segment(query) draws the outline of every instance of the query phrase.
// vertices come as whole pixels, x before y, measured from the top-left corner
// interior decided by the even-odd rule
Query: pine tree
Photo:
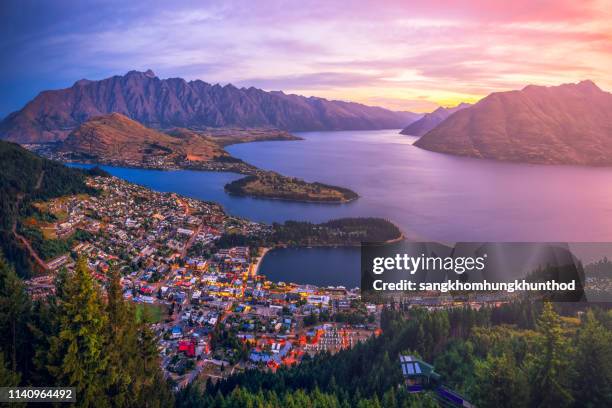
[[[477,399],[476,405],[486,407],[518,407],[525,406],[527,402],[527,383],[523,372],[519,370],[510,352],[510,350],[497,357],[489,355],[486,360],[476,362],[474,372],[475,378],[474,382],[475,388],[472,393]]]
[[[532,387],[531,406],[546,408],[559,408],[568,406],[572,404],[572,398],[567,385],[568,350],[567,343],[562,330],[560,317],[554,310],[552,303],[545,301],[537,327],[540,337],[538,348],[531,365],[532,371]]]
[[[107,343],[105,347],[105,352],[108,358],[108,362],[106,374],[106,380],[108,384],[107,393],[114,407],[126,407],[131,406],[135,403],[138,383],[134,381],[134,374],[139,365],[135,358],[137,350],[137,335],[135,321],[135,314],[132,307],[123,300],[122,287],[120,281],[120,275],[115,267],[111,267],[109,275],[109,284],[107,292],[107,299],[106,310],[108,318],[107,323]]]
[[[63,289],[58,309],[59,333],[50,339],[49,361],[59,361],[58,365],[48,367],[50,372],[56,379],[57,384],[65,386],[72,386],[76,388],[77,406],[84,407],[101,407],[108,406],[109,402],[105,394],[104,374],[107,367],[108,358],[103,351],[107,340],[105,330],[107,322],[100,296],[99,290],[90,273],[85,258],[78,259],[74,273],[68,276]]]
[[[23,283],[12,268],[5,262],[4,258],[0,253],[0,348],[5,349],[7,359],[13,372],[18,372],[19,369],[18,364],[19,360],[23,361],[19,354],[24,351],[24,347],[28,337],[27,324],[31,307],[31,304]]]
[[[137,351],[135,354],[136,361],[138,365],[134,379],[138,386],[137,392],[138,398],[138,406],[147,407],[166,407],[173,404],[173,396],[167,383],[161,374],[157,339],[155,334],[147,324],[148,318],[148,313],[145,308],[141,321],[138,325]]]
[[[58,300],[56,296],[49,296],[46,300],[34,302],[30,321],[28,323],[28,328],[31,334],[30,340],[34,351],[32,361],[32,370],[28,377],[32,384],[43,385],[55,385],[55,378],[50,372],[48,368],[60,365],[62,355],[53,355],[49,352],[51,339],[59,333]]]
[[[577,337],[576,352],[574,359],[574,373],[572,383],[576,405],[584,407],[595,407],[612,406],[612,335],[596,319],[592,310],[588,310]]]
[[[16,386],[19,385],[20,379],[20,375],[14,371],[6,367],[4,359],[4,355],[0,349],[0,387]]]

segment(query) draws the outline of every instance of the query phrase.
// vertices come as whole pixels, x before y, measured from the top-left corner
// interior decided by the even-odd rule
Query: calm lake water
[[[314,284],[320,286],[335,286],[342,285],[348,288],[358,287],[360,283],[360,249],[356,247],[348,247],[344,248],[289,248],[275,249],[268,252],[261,263],[259,271],[272,281],[280,281],[304,284]]]
[[[374,216],[387,218],[398,224],[409,238],[450,242],[463,241],[612,241],[612,169],[569,166],[547,166],[514,164],[455,157],[426,151],[412,146],[416,138],[397,134],[396,130],[376,131],[312,132],[298,134],[306,140],[250,143],[231,146],[227,149],[234,155],[261,168],[278,171],[283,174],[351,188],[361,196],[357,201],[341,205],[296,203],[229,196],[223,192],[223,185],[241,176],[233,174],[186,171],[159,171],[119,168],[107,168],[112,174],[160,191],[172,191],[197,198],[219,202],[231,213],[259,221],[270,222],[291,219],[319,222],[334,218],[357,216]],[[302,258],[291,266],[300,272],[295,276],[312,276],[310,266],[300,269],[309,262]],[[322,258],[320,250],[303,249],[304,257]],[[265,261],[264,274],[273,268],[272,262]],[[296,260],[295,249],[289,253]],[[278,255],[279,262],[286,258]]]

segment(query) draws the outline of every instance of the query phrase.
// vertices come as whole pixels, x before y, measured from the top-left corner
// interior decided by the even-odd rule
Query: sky
[[[400,110],[423,112],[463,102],[474,102],[492,92],[523,88],[528,84],[554,85],[590,79],[606,90],[612,89],[612,0],[511,0],[342,1],[324,0],[277,1],[129,1],[1,0],[0,5],[0,117],[19,109],[42,90],[68,87],[81,78],[100,79],[134,70],[152,69],[160,78],[177,77],[272,90],[358,102]]]

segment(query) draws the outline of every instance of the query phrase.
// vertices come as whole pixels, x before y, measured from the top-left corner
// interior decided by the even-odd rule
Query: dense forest
[[[485,308],[478,311],[466,308],[430,312],[416,309],[404,310],[402,305],[383,311],[381,336],[334,355],[321,354],[293,368],[281,368],[276,373],[251,371],[235,375],[214,384],[194,385],[178,394],[177,406],[225,407],[242,406],[265,407],[353,407],[423,407],[438,406],[432,393],[409,394],[400,386],[402,379],[398,358],[399,354],[414,354],[434,364],[444,383],[462,394],[479,407],[593,407],[612,406],[612,312],[599,309],[587,309],[579,314],[580,318],[565,316],[558,313],[551,303],[515,303],[494,309]],[[576,308],[569,306],[564,308],[575,316]]]
[[[363,242],[383,242],[400,238],[402,234],[398,227],[391,222],[381,218],[342,218],[318,224],[299,221],[287,221],[283,223],[272,223],[272,233],[266,237],[254,236],[247,236],[236,234],[225,234],[216,243],[217,247],[222,248],[247,245],[258,246],[284,245],[289,246],[350,246],[359,245]]]
[[[79,259],[74,272],[70,273],[63,271],[57,275],[57,293],[44,301],[32,301],[28,296],[22,281],[4,259],[0,256],[0,386],[70,386],[76,388],[77,407],[165,407],[173,405],[174,397],[160,370],[157,339],[143,319],[138,319],[133,305],[124,301],[118,272],[111,270],[109,286],[104,297],[101,289],[93,279],[84,259]]]
[[[55,197],[80,193],[95,194],[95,191],[85,185],[85,178],[87,174],[103,174],[99,168],[88,171],[67,167],[61,164],[40,157],[13,143],[0,141],[0,247],[9,263],[13,264],[22,276],[28,275],[32,268],[29,258],[17,241],[13,232],[18,218],[31,214],[34,210],[30,204],[36,200],[45,200]]]

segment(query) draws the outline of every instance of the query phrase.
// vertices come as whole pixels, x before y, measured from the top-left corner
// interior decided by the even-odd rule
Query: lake
[[[373,216],[388,218],[397,224],[409,238],[447,242],[468,241],[612,241],[612,169],[591,167],[526,165],[456,157],[422,150],[411,145],[417,138],[398,134],[397,130],[377,131],[310,132],[297,134],[305,139],[301,141],[277,141],[240,144],[227,147],[230,153],[258,167],[305,179],[347,187],[357,192],[361,198],[348,204],[308,204],[230,196],[223,191],[223,185],[241,176],[235,174],[188,171],[161,171],[104,167],[113,174],[160,191],[172,191],[192,197],[219,202],[232,214],[263,222],[284,221],[289,219],[319,222],[338,217]],[[315,258],[320,257],[320,252],[303,249]],[[296,261],[293,268],[301,268]]]
[[[319,286],[344,286],[348,288],[360,287],[360,251],[359,247],[331,248],[317,248],[286,248],[274,249],[268,252],[263,259],[259,269],[260,273],[265,275],[269,280],[289,282],[304,284],[315,284]]]

